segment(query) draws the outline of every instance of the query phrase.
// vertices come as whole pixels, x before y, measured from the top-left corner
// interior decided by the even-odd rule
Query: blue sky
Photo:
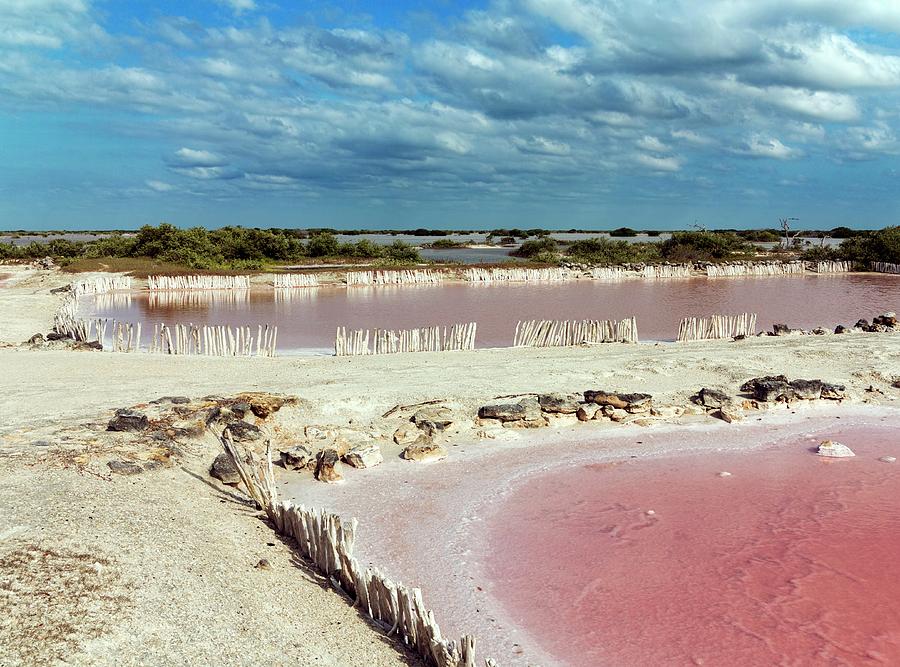
[[[180,225],[491,228],[505,226],[678,228],[698,223],[711,227],[774,226],[778,217],[797,216],[804,227],[881,226],[900,222],[900,2],[886,0],[506,0],[478,2],[431,2],[212,0],[154,2],[86,0],[0,0],[0,228],[129,228],[165,220]]]

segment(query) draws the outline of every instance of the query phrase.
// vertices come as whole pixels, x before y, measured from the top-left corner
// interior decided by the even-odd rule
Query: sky
[[[166,221],[182,226],[223,225],[359,228],[609,228],[772,227],[782,217],[796,217],[800,228],[877,227],[900,222],[900,1],[880,0],[510,0],[456,2],[267,0],[0,0],[0,229],[129,228]]]

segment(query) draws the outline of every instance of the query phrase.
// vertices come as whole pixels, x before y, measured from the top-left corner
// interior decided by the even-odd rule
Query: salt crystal
[[[729,477],[733,474],[727,471],[721,471],[723,472],[719,472],[718,475],[720,477]]]
[[[897,461],[896,457],[892,456],[884,456],[880,458],[879,457],[879,461],[887,463],[893,463]]]

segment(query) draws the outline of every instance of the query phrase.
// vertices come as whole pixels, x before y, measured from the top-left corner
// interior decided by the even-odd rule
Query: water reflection
[[[246,289],[224,289],[222,290],[156,290],[148,292],[148,305],[150,310],[173,310],[186,309],[195,310],[221,306],[228,306],[232,307],[248,304],[250,299],[250,292]]]

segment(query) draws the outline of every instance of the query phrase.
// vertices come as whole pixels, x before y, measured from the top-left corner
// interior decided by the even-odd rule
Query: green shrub
[[[575,241],[566,249],[566,254],[571,260],[592,264],[615,264],[649,262],[660,260],[658,243],[630,243],[620,240],[612,240],[605,237],[598,237]]]
[[[546,236],[540,238],[527,240],[518,248],[510,252],[509,255],[517,257],[532,258],[540,254],[548,254],[552,255],[558,252],[558,244],[552,237]]]
[[[669,261],[678,262],[725,260],[739,256],[753,255],[754,248],[751,244],[743,240],[734,233],[728,232],[691,231],[687,232],[675,232],[671,238],[664,241],[660,244],[660,252],[663,258]]]

